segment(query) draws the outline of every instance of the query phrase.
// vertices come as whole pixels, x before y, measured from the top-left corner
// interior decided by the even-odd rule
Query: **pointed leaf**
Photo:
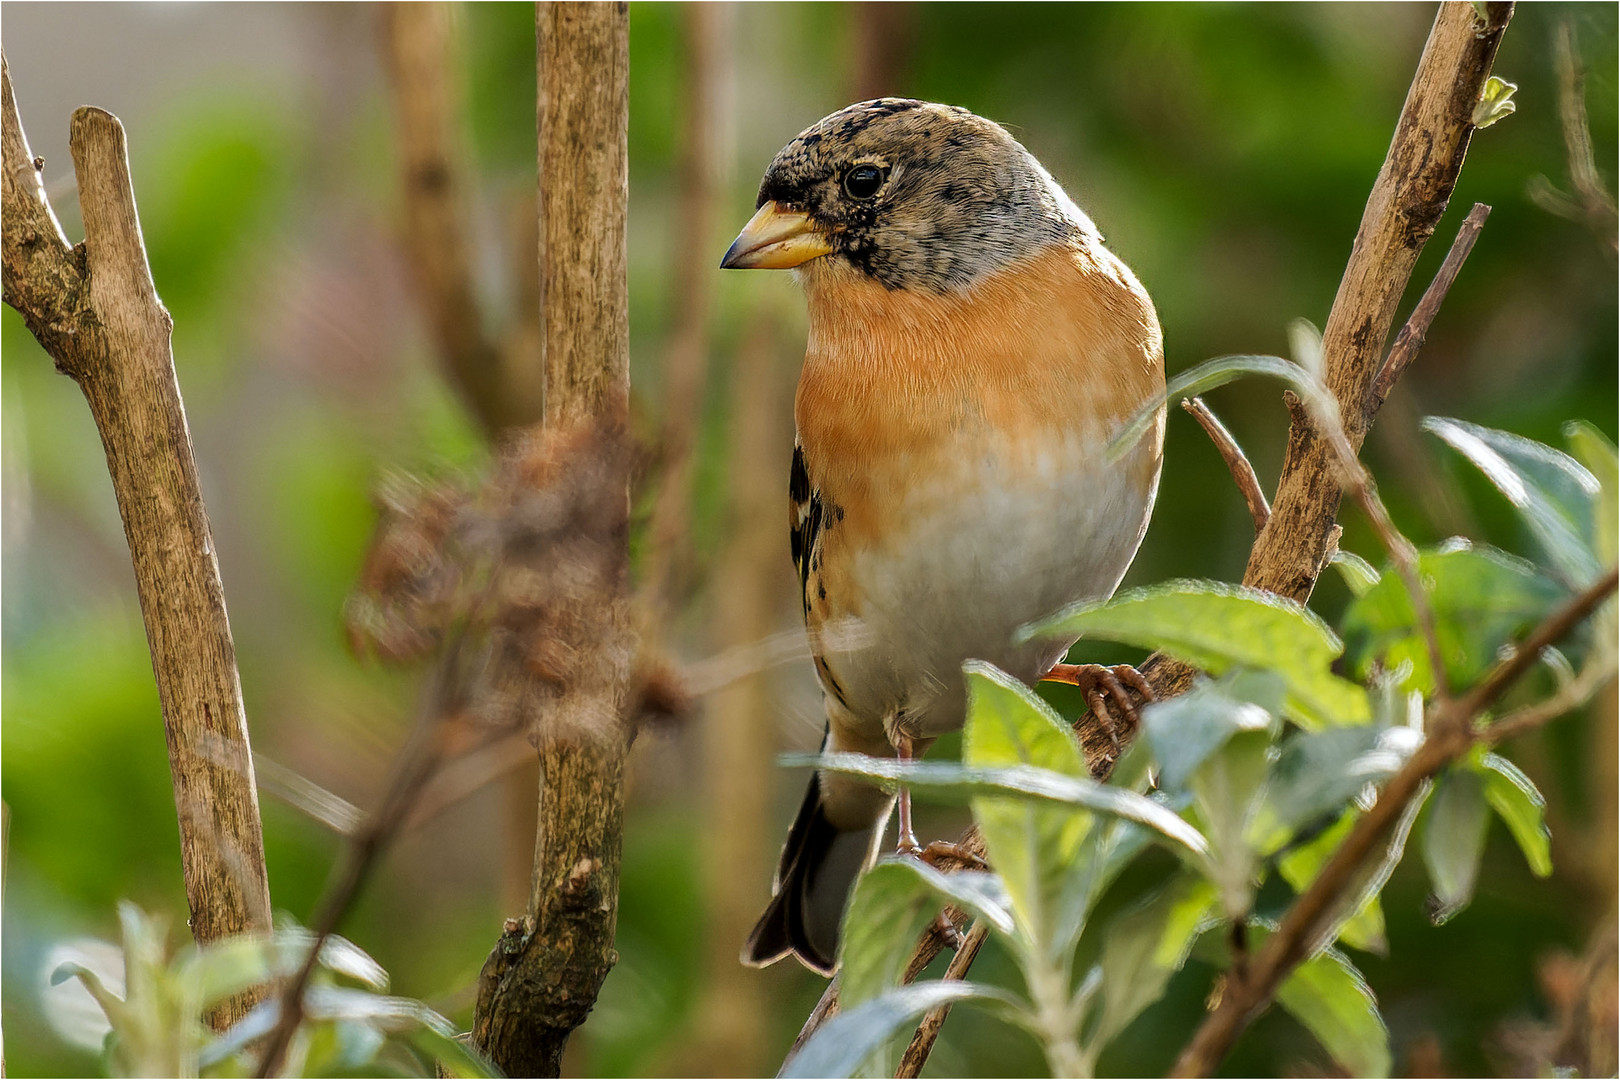
[[[892,791],[903,782],[914,794],[939,795],[960,799],[981,795],[1006,796],[1075,806],[1146,825],[1157,839],[1170,841],[1172,849],[1197,857],[1208,853],[1208,844],[1199,831],[1160,803],[1134,792],[1029,766],[994,769],[975,769],[945,763],[923,762],[903,763],[891,758],[878,758],[854,753],[836,752],[812,756],[783,755],[786,763],[810,765],[818,769],[862,778]]]
[[[935,1006],[970,1000],[992,1001],[1014,1009],[1022,1008],[1014,996],[996,988],[964,981],[930,981],[896,988],[847,1011],[843,1011],[828,1021],[778,1073],[783,1078],[849,1077],[855,1075],[869,1056],[883,1048],[891,1038]]]
[[[857,880],[844,921],[840,946],[842,1000],[852,1006],[876,997],[898,983],[915,939],[940,910],[940,902],[927,880],[908,863],[916,860],[900,860],[879,863]]]
[[[1346,810],[1333,825],[1309,842],[1292,849],[1278,859],[1278,869],[1297,895],[1304,892],[1349,833],[1360,814],[1352,807]],[[1352,947],[1382,955],[1387,952],[1383,912],[1375,889],[1362,897],[1359,906],[1338,930],[1337,939]]]
[[[1381,728],[1370,724],[1321,732],[1296,734],[1285,741],[1271,772],[1265,801],[1257,816],[1252,840],[1262,854],[1274,851],[1297,830],[1311,824],[1324,815],[1337,812],[1369,784],[1381,782],[1398,770],[1422,742],[1422,732],[1406,727]]]
[[[1213,878],[1220,891],[1221,902],[1229,918],[1242,918],[1249,912],[1256,883],[1256,854],[1248,839],[1252,818],[1265,789],[1271,744],[1268,731],[1246,731],[1230,738],[1220,751],[1210,756],[1193,775],[1190,787],[1212,851]]]
[[[1437,924],[1443,923],[1466,907],[1472,896],[1484,847],[1488,817],[1483,781],[1479,774],[1465,768],[1451,768],[1437,782],[1433,803],[1423,836],[1422,853],[1433,886],[1436,906],[1431,918]]]
[[[1164,392],[1137,412],[1111,441],[1108,448],[1109,461],[1118,461],[1142,437],[1167,403],[1204,393],[1249,374],[1278,378],[1288,383],[1317,415],[1338,417],[1336,401],[1319,380],[1303,367],[1276,356],[1256,355],[1234,355],[1211,359],[1175,376],[1168,381]]]
[[[1159,787],[1171,791],[1183,789],[1208,756],[1219,750],[1235,733],[1264,730],[1271,726],[1272,718],[1265,708],[1233,693],[1230,686],[1205,680],[1183,695],[1149,705],[1142,711],[1142,728],[1159,767]]]
[[[1102,975],[1102,1002],[1100,1016],[1087,1044],[1098,1050],[1123,1030],[1139,1013],[1161,997],[1171,975],[1183,966],[1197,936],[1218,911],[1216,894],[1210,883],[1190,874],[1180,874],[1145,902],[1119,915],[1108,925],[1099,962]]]
[[[1483,780],[1486,801],[1507,826],[1524,855],[1533,873],[1539,877],[1548,877],[1553,871],[1550,848],[1550,833],[1545,821],[1545,800],[1532,781],[1507,759],[1493,753],[1485,753],[1480,756],[1479,770]]]
[[[1238,667],[1273,671],[1283,678],[1287,689],[1285,708],[1289,716],[1308,728],[1363,723],[1370,719],[1370,706],[1362,688],[1331,673],[1331,664],[1343,651],[1343,645],[1322,620],[1301,605],[1260,590],[1208,581],[1176,581],[1153,587],[1126,591],[1107,601],[1079,603],[1020,631],[1021,638],[1089,636],[1160,650],[1216,676]]]
[[[1437,637],[1451,687],[1471,686],[1486,674],[1503,646],[1520,638],[1567,597],[1567,590],[1526,561],[1485,546],[1476,547],[1459,540],[1419,554],[1419,573],[1435,619]],[[1348,606],[1343,623],[1345,639],[1359,678],[1369,678],[1377,664],[1393,671],[1405,664],[1411,667],[1403,686],[1432,695],[1435,686],[1427,647],[1406,588],[1396,573],[1386,573],[1380,582]]]
[[[1565,426],[1565,434],[1574,455],[1599,482],[1600,496],[1594,508],[1595,518],[1592,529],[1594,555],[1601,566],[1615,566],[1620,548],[1620,489],[1620,467],[1615,446],[1597,428],[1583,421],[1577,421]]]
[[[1380,573],[1371,563],[1359,556],[1345,550],[1337,550],[1330,560],[1330,564],[1339,571],[1353,597],[1360,597],[1380,581]]]
[[[1388,1077],[1392,1068],[1387,1029],[1377,1009],[1376,1000],[1364,979],[1343,953],[1327,948],[1299,965],[1278,990],[1277,1002],[1305,1026],[1350,1075],[1361,1077]]]
[[[1090,813],[1018,799],[979,795],[972,800],[974,818],[984,835],[988,857],[1003,879],[1026,944],[1043,952],[1059,945],[1056,921],[1063,896],[1077,872],[1077,853],[1093,821]],[[1033,767],[1076,780],[1089,779],[1078,740],[1070,726],[1024,684],[989,664],[970,662],[964,666],[969,700],[962,745],[962,762],[970,768]]]
[[[1481,470],[1519,512],[1555,568],[1572,585],[1582,587],[1595,579],[1601,569],[1593,552],[1596,543],[1594,507],[1600,492],[1598,480],[1572,457],[1543,444],[1515,435],[1448,418],[1428,417],[1422,425],[1462,454]]]

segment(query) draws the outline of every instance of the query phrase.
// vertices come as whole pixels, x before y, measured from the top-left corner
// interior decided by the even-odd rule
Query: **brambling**
[[[791,545],[827,718],[823,749],[910,758],[965,721],[964,660],[981,658],[1032,684],[1053,669],[1073,640],[1014,641],[1017,628],[1073,601],[1111,595],[1135,555],[1148,523],[1160,473],[1164,413],[1130,453],[1110,463],[1105,448],[1115,430],[1164,389],[1161,329],[1147,292],[1046,169],[1002,127],[961,108],[904,99],[880,99],[848,106],[805,130],[772,160],[759,190],[756,212],[723,258],[724,268],[793,268],[809,303],[809,338],[795,405],[797,436],[789,481]],[[845,776],[814,775],[783,850],[771,902],[744,947],[744,962],[763,966],[788,954],[823,974],[834,968],[841,917],[852,883],[877,852],[895,797]],[[1120,693],[1113,669],[1079,672],[1095,708],[1099,685]],[[916,850],[907,802],[901,800],[901,847]]]

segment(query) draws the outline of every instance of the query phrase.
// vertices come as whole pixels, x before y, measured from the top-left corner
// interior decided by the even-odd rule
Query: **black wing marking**
[[[807,614],[810,604],[810,581],[813,565],[819,562],[818,549],[823,518],[821,493],[812,490],[804,460],[802,447],[796,444],[793,453],[789,484],[790,510],[790,541],[793,558],[800,577],[802,598]]]

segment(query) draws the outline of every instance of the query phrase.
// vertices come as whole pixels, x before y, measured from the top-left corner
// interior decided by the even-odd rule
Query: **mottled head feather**
[[[850,105],[808,128],[779,152],[763,177],[757,205],[770,201],[807,213],[832,237],[836,250],[827,260],[843,260],[890,288],[941,292],[969,285],[983,276],[1053,244],[1096,235],[1095,227],[1033,156],[1002,127],[963,108],[907,99],[885,98]],[[857,199],[845,192],[844,181],[851,169],[872,164],[884,172],[884,182],[873,198]]]

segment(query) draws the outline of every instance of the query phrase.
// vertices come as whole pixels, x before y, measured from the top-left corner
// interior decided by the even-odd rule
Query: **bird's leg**
[[[913,830],[909,787],[903,784],[898,789],[898,839],[897,850],[899,854],[910,855],[919,854],[922,850]],[[914,760],[913,740],[902,732],[896,731],[894,741],[899,761],[910,762]]]
[[[1065,664],[1058,663],[1041,679],[1075,686],[1081,690],[1093,715],[1113,742],[1116,754],[1120,746],[1116,719],[1108,707],[1108,699],[1112,699],[1132,729],[1139,723],[1135,702],[1127,687],[1145,702],[1155,701],[1152,689],[1138,670],[1130,665]]]

